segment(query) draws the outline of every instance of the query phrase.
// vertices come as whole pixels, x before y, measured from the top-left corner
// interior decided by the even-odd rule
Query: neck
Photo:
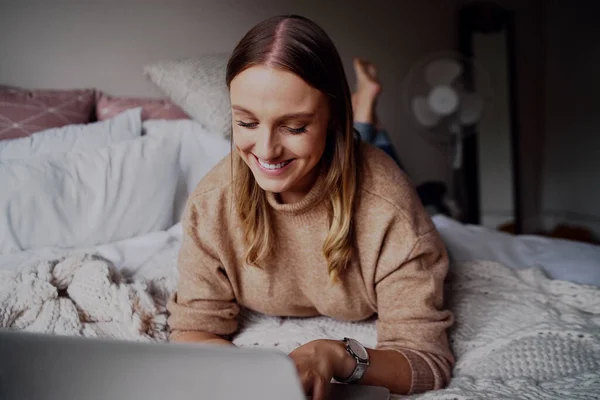
[[[318,164],[291,189],[281,193],[279,193],[277,197],[282,204],[289,204],[298,202],[302,200],[310,191],[317,179],[319,175],[320,171],[320,164]]]

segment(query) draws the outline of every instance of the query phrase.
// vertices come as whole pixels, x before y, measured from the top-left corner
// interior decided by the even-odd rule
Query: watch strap
[[[361,379],[368,366],[369,365],[358,361],[357,360],[357,364],[353,372],[349,377],[345,379],[341,379],[335,378],[337,382],[344,383],[353,383]]]
[[[344,337],[344,341],[347,353],[354,358],[357,363],[352,373],[349,377],[344,379],[343,378],[333,377],[337,382],[344,383],[352,383],[357,381],[361,379],[364,373],[369,365],[369,360],[364,361],[353,352],[349,347],[348,343],[349,339]],[[363,345],[356,341],[355,342],[360,344],[361,346]]]

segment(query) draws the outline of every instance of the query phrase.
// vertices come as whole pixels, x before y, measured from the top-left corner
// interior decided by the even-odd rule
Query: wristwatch
[[[349,338],[344,338],[343,341],[344,342],[346,351],[355,359],[357,363],[355,369],[349,377],[345,379],[334,377],[337,382],[344,383],[352,383],[357,381],[361,379],[369,365],[369,355],[366,348],[359,342],[357,340]]]

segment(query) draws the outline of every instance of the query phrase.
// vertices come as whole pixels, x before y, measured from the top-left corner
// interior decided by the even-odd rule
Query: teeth
[[[263,161],[259,159],[259,163],[265,168],[270,169],[278,169],[283,167],[289,163],[289,161],[285,161],[281,163],[275,164],[271,164],[264,162]]]

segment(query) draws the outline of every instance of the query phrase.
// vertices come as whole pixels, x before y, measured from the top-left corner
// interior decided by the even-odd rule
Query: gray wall
[[[380,1],[270,0],[248,1],[174,0],[71,1],[51,0],[1,0],[0,8],[0,83],[35,88],[95,87],[115,95],[156,96],[161,94],[140,74],[144,65],[153,61],[217,51],[230,51],[247,30],[262,19],[281,13],[298,13],[313,19],[325,29],[335,42],[344,61],[351,86],[354,81],[351,65],[352,56],[360,56],[370,59],[380,66],[384,89],[380,103],[381,118],[391,134],[407,171],[417,183],[427,179],[446,179],[444,149],[435,147],[413,131],[402,114],[400,87],[402,77],[417,60],[430,53],[455,47],[457,33],[454,1]]]
[[[554,0],[547,7],[546,84],[546,134],[544,152],[543,216],[546,227],[551,229],[554,224],[563,222],[586,226],[593,230],[600,239],[600,102],[598,98],[600,91],[600,34],[597,17],[600,12],[600,3],[586,2],[586,7],[581,6],[581,2]]]
[[[368,58],[378,64],[384,88],[379,105],[380,116],[391,135],[405,168],[417,184],[427,180],[448,178],[446,146],[431,143],[416,132],[402,112],[401,80],[415,63],[431,53],[457,48],[457,8],[467,0],[262,0],[246,1],[221,0],[101,0],[95,1],[71,0],[0,0],[0,83],[35,88],[59,88],[94,87],[115,95],[160,96],[159,92],[142,76],[142,66],[158,60],[218,51],[230,51],[249,28],[264,18],[281,13],[298,13],[313,19],[327,31],[337,45],[345,64],[350,84],[354,82],[351,66],[352,57],[357,56]],[[523,183],[529,190],[523,200],[526,218],[535,224],[539,215],[540,161],[535,152],[540,145],[542,122],[539,111],[542,93],[540,58],[540,0],[499,0],[500,4],[517,11],[517,52],[519,71],[520,120],[525,161]]]

